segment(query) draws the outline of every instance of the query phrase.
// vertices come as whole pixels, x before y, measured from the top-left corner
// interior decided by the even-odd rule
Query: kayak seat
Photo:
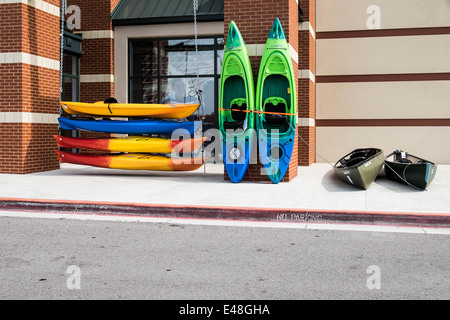
[[[348,167],[356,165],[362,161],[366,160],[366,157],[354,157],[356,158],[349,159],[346,163],[345,165]]]
[[[368,156],[365,151],[361,150],[362,151],[357,151],[350,156],[350,160],[351,159],[362,157],[367,158]]]
[[[268,127],[273,129],[277,129],[281,132],[286,132],[289,128],[289,121],[288,116],[284,113],[287,113],[287,105],[286,101],[282,98],[276,97],[272,97],[265,100],[264,106],[264,112],[268,112],[264,114],[264,121]]]
[[[231,116],[227,116],[227,120],[231,120],[229,121],[224,121],[223,126],[225,130],[230,129],[236,130],[237,129],[243,129],[247,114],[245,111],[247,110],[247,100],[244,98],[235,98],[230,102]]]
[[[232,119],[236,121],[244,121],[246,118],[246,112],[242,112],[247,110],[247,103],[245,102],[238,103],[234,103],[236,99],[232,102],[230,110],[231,109],[232,109],[231,114]]]
[[[110,97],[104,100],[104,102],[105,104],[118,103],[118,102],[114,97]]]

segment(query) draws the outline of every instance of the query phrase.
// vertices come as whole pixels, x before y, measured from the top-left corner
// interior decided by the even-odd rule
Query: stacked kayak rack
[[[289,51],[289,47],[279,19],[276,18],[268,35],[255,89],[249,56],[242,35],[234,22],[230,23],[222,66],[219,95],[218,118],[219,130],[221,134],[224,165],[231,182],[241,182],[248,169],[252,152],[258,146],[260,160],[270,180],[275,184],[280,182],[287,171],[294,150],[297,122],[297,103],[294,71]],[[178,121],[191,115],[199,108],[200,104],[120,104],[113,97],[101,102],[91,103],[61,102],[62,110],[67,114],[80,116],[75,118],[61,117],[59,121],[61,129],[132,135],[121,138],[96,139],[55,136],[58,146],[64,148],[78,148],[120,153],[99,155],[93,154],[83,154],[57,151],[60,161],[78,164],[110,168],[181,171],[195,170],[204,164],[203,156],[178,159],[154,154],[162,153],[193,152],[202,146],[207,138],[175,140],[158,137],[144,137],[135,135],[162,134],[170,134],[177,129],[183,129],[191,135],[198,130],[202,122],[186,121]],[[120,120],[110,119],[117,117],[132,117],[134,120]]]
[[[196,170],[204,164],[204,157],[191,157],[192,153],[201,148],[206,138],[191,138],[201,127],[201,121],[188,121],[184,119],[191,115],[199,108],[200,104],[119,104],[113,97],[102,102],[90,103],[68,102],[61,102],[62,110],[70,116],[58,118],[61,129],[68,130],[99,132],[111,134],[124,134],[129,135],[124,137],[104,138],[86,138],[54,136],[58,146],[62,148],[68,148],[104,151],[106,154],[90,154],[56,151],[60,162],[116,169],[172,171],[187,171]],[[115,117],[132,117],[134,120],[116,120]],[[183,139],[172,139],[173,136],[182,136]],[[69,117],[76,114],[80,117]],[[177,135],[173,135],[176,131]]]

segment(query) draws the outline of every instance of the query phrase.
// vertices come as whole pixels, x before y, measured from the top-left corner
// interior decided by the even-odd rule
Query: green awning
[[[193,9],[193,0],[121,0],[112,13],[112,22],[114,26],[127,25],[157,24],[168,23],[193,22],[194,18]],[[199,7],[197,13],[197,20],[201,22],[206,21],[224,21],[224,0],[198,0]]]

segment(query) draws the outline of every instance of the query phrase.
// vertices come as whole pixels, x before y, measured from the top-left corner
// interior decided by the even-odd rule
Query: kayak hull
[[[232,141],[229,137],[227,143],[223,143],[223,151],[224,165],[228,176],[232,182],[237,183],[241,182],[245,175],[248,170],[250,160],[254,147],[253,138],[255,134],[253,129],[249,129],[241,135],[235,135]]]
[[[130,154],[110,155],[77,154],[68,152],[56,151],[60,162],[99,167],[104,168],[132,170],[166,171],[191,171],[200,168],[203,164],[203,159],[201,158],[174,159],[161,156],[134,153]]]
[[[73,102],[63,101],[61,103],[62,108],[66,113],[74,115],[93,115],[113,117],[149,117],[159,119],[182,119],[191,115],[199,108],[200,104],[131,104],[109,103],[100,102],[92,103]]]
[[[61,128],[67,130],[80,130],[106,133],[129,134],[172,134],[176,129],[184,130],[191,135],[198,131],[201,126],[201,121],[187,121],[183,122],[160,120],[107,120],[85,119],[78,119],[76,118],[72,119],[60,117],[58,120]]]
[[[241,181],[248,169],[253,148],[255,135],[254,126],[254,85],[252,70],[247,50],[241,34],[235,23],[231,21],[229,28],[222,66],[219,99],[219,127],[222,137],[222,146],[224,165],[229,178],[232,182],[237,183]]]
[[[174,141],[169,139],[139,136],[135,137],[111,138],[102,138],[98,139],[94,138],[79,138],[59,136],[54,135],[54,137],[58,146],[64,148],[86,149],[91,150],[118,152],[145,153],[161,153],[184,152],[193,152],[201,147],[206,138],[199,138],[183,140],[178,140]]]
[[[437,170],[437,165],[432,162],[399,150],[397,150],[388,155],[385,160],[385,167],[384,169],[386,176],[392,180],[398,181],[421,190],[426,190],[435,177]]]
[[[367,190],[376,178],[383,166],[384,158],[383,150],[376,148],[362,148],[354,150],[340,159],[334,166],[335,174],[344,182],[364,190]]]
[[[258,139],[260,159],[270,180],[274,183],[279,183],[283,178],[288,169],[293,152],[297,127],[297,103],[294,72],[287,42],[279,20],[275,19],[264,49],[258,76],[256,96],[256,121],[258,133]]]

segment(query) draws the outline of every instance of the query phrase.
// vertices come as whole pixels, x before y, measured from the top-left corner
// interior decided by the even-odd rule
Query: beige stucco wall
[[[317,34],[316,47],[316,118],[318,123],[322,120],[379,119],[400,119],[397,123],[402,124],[401,119],[418,119],[417,123],[427,124],[419,119],[450,119],[450,80],[419,81],[415,76],[422,74],[428,75],[450,73],[450,34],[446,34],[445,29],[433,29],[445,34],[434,34],[431,28],[450,27],[450,0],[435,0],[431,1],[413,0],[316,0],[316,30]],[[329,161],[334,162],[351,150],[362,147],[378,147],[384,149],[387,154],[399,148],[416,155],[441,164],[450,164],[450,149],[446,147],[450,134],[450,126],[347,126],[325,126],[328,122],[324,122],[316,128],[316,143],[318,153]],[[334,34],[338,38],[329,38],[329,32],[350,31],[369,31],[367,19],[372,15],[366,11],[372,4],[380,8],[380,28],[391,30],[382,36],[376,33],[354,33],[348,38],[348,33]],[[360,77],[380,74],[387,79],[392,75],[407,75],[403,79],[408,81],[372,81]],[[346,76],[345,82],[321,82],[322,76]],[[416,33],[421,28],[427,28],[424,35],[409,35],[406,29],[414,28]],[[324,162],[320,157],[316,157],[318,162]],[[327,32],[322,39],[320,32]],[[348,78],[354,75],[359,77]]]
[[[317,152],[329,162],[334,163],[346,154],[355,149],[365,147],[377,147],[383,149],[386,155],[397,149],[401,149],[417,156],[421,157],[439,164],[450,164],[450,148],[447,147],[450,134],[450,127],[319,127],[316,129],[317,141]],[[319,157],[317,157],[317,162],[325,162]]]
[[[316,119],[414,119],[445,118],[450,119],[450,81],[409,81],[397,82],[392,82],[328,83],[318,83],[316,86],[316,109],[317,107]]]
[[[316,0],[316,32],[331,31],[356,30],[363,30],[367,29],[366,22],[371,13],[367,13],[367,8],[372,5],[377,5],[380,9],[381,25],[381,29],[414,28],[449,26],[450,8],[450,1],[446,0],[375,0]]]
[[[316,76],[325,75],[383,74],[421,73],[450,72],[450,35],[426,35],[428,36],[379,37],[336,39],[318,39],[316,45]]]

